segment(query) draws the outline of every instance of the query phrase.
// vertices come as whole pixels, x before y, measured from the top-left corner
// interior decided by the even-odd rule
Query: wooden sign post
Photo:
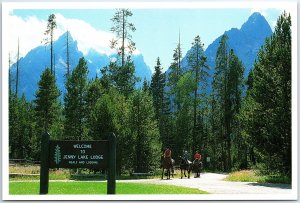
[[[48,194],[49,180],[49,168],[78,168],[101,169],[108,169],[107,194],[115,194],[116,182],[116,136],[112,133],[109,135],[108,140],[92,141],[73,141],[49,140],[50,135],[47,133],[45,133],[42,138],[41,145],[41,159],[40,182],[40,194]]]

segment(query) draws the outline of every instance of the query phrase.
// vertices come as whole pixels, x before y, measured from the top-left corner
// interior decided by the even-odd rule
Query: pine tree
[[[69,31],[67,31],[66,42],[66,60],[67,74],[66,74],[68,78],[70,75],[70,60],[69,45]]]
[[[159,119],[162,114],[162,112],[164,97],[165,79],[163,74],[161,65],[160,60],[161,59],[157,58],[157,63],[155,67],[154,66],[155,71],[153,75],[152,74],[152,78],[150,86],[151,91],[153,100],[153,104],[155,109],[155,113],[156,119]]]
[[[120,57],[121,55],[121,66],[123,67],[125,66],[126,56],[126,51],[129,57],[135,49],[135,44],[132,40],[132,36],[131,36],[130,32],[134,32],[136,29],[133,24],[129,22],[128,18],[132,16],[132,12],[128,9],[117,9],[117,10],[112,19],[111,19],[114,24],[114,25],[111,29],[112,32],[116,34],[116,39],[112,39],[111,42],[111,46],[112,50],[113,48],[117,49],[117,52]]]
[[[12,81],[11,66],[11,56],[9,52],[9,64],[8,68],[9,72],[9,97],[11,95],[12,91]]]
[[[149,93],[150,89],[150,85],[146,78],[146,76],[143,81],[143,85],[142,90],[145,92]]]
[[[87,89],[87,97],[86,101],[87,107],[86,111],[87,111],[87,121],[88,134],[90,138],[94,138],[96,136],[94,135],[99,135],[99,131],[97,130],[99,125],[99,123],[97,123],[97,114],[98,113],[94,114],[94,110],[99,99],[101,99],[104,94],[104,90],[101,84],[101,82],[99,78],[97,78],[89,82]]]
[[[201,41],[199,36],[196,36],[193,43],[192,44],[192,49],[188,56],[188,64],[191,69],[193,73],[194,81],[194,86],[193,84],[194,89],[193,92],[194,96],[193,101],[193,126],[192,139],[193,145],[192,150],[196,152],[197,145],[202,144],[198,142],[202,139],[197,139],[197,128],[198,124],[199,124],[197,119],[199,116],[198,117],[198,112],[203,108],[205,100],[205,91],[207,84],[207,79],[209,75],[208,72],[209,67],[206,63],[207,59],[204,55],[203,47],[204,45]],[[202,100],[200,100],[199,96],[201,96]],[[202,136],[204,135],[198,134],[198,136]]]
[[[60,94],[60,93],[55,83],[56,82],[54,77],[50,70],[48,68],[42,73],[41,78],[38,84],[39,88],[36,93],[36,98],[34,101],[37,121],[37,125],[45,132],[49,132],[50,131],[54,121],[56,119],[57,115],[58,98]]]
[[[244,81],[243,74],[244,76],[244,67],[242,63],[234,53],[233,50],[230,50],[229,57],[229,66],[227,86],[227,95],[226,97],[228,101],[227,104],[228,105],[227,116],[228,123],[227,130],[229,134],[228,139],[230,138],[231,148],[232,152],[230,154],[233,159],[232,162],[232,166],[238,167],[238,168],[247,166],[247,151],[245,150],[246,146],[245,145],[245,141],[241,135],[241,130],[240,123],[238,117],[240,113],[242,96]]]
[[[168,85],[170,88],[169,96],[173,97],[172,105],[175,106],[172,108],[176,110],[174,111],[179,111],[181,106],[180,107],[180,102],[178,101],[180,96],[180,92],[178,91],[177,84],[183,74],[183,71],[181,66],[181,62],[182,52],[180,43],[180,39],[179,37],[179,42],[176,47],[173,54],[173,61],[169,69],[170,71],[168,77]]]
[[[24,94],[21,98],[17,98],[10,94],[9,113],[9,141],[10,153],[9,157],[12,159],[30,159],[34,157],[33,150],[33,146],[31,145],[32,139],[34,132],[34,109],[31,103],[26,100]]]
[[[87,63],[83,57],[80,58],[77,66],[72,72],[66,83],[66,93],[64,98],[65,106],[65,119],[64,132],[66,139],[81,140],[84,135],[84,129],[87,116],[86,107],[87,84],[88,80],[87,78],[88,70]]]
[[[155,71],[153,75],[152,74],[152,79],[150,85],[150,91],[152,96],[154,111],[155,109],[155,117],[158,123],[160,136],[160,139],[162,143],[162,147],[164,148],[167,146],[172,147],[170,148],[175,148],[174,132],[171,130],[174,129],[174,124],[171,119],[170,104],[169,98],[167,94],[166,93],[166,73],[164,73],[163,74],[161,65],[160,60],[161,59],[157,58],[157,63],[155,67]]]
[[[248,102],[252,109],[249,113],[253,114],[253,120],[250,120],[251,128],[248,132],[258,156],[260,162],[264,164],[267,172],[279,173],[291,176],[291,17],[285,12],[278,18],[273,35],[265,41],[265,44],[259,52],[257,61],[254,66],[253,75],[253,86],[250,93],[252,98],[252,103]]]
[[[20,69],[19,65],[19,61],[20,63],[19,58],[19,38],[18,40],[18,45],[17,56],[17,60],[16,64],[17,62],[16,67],[16,82],[15,93],[16,97],[18,97],[18,93],[19,81],[19,67]]]
[[[120,66],[115,62],[110,62],[110,64],[102,69],[101,72],[102,74],[101,83],[105,89],[109,90],[112,86],[113,87],[119,90],[119,92],[123,94],[127,97],[132,93],[135,87],[136,82],[140,79],[135,76],[135,67],[133,62],[129,59],[125,62],[125,66]]]
[[[41,137],[44,132],[49,132],[54,137],[53,133],[54,126],[59,116],[58,99],[60,95],[60,91],[56,85],[56,81],[54,77],[49,68],[48,68],[42,73],[40,81],[38,83],[39,88],[36,92],[36,97],[34,101],[35,119],[36,131],[32,138],[32,143],[31,141],[32,148],[32,152],[35,159],[40,159],[40,145]]]
[[[50,44],[50,63],[51,73],[53,74],[54,69],[53,68],[53,59],[54,53],[53,49],[54,31],[57,26],[56,21],[56,16],[54,14],[50,14],[48,18],[47,28],[44,34],[44,35],[48,36],[44,39],[45,44],[51,43]]]
[[[130,99],[130,117],[129,124],[131,133],[136,139],[134,146],[135,146],[135,172],[148,172],[154,169],[157,165],[157,160],[161,147],[159,143],[159,133],[156,120],[154,111],[153,104],[151,97],[147,92],[140,91],[136,91]]]
[[[116,89],[112,88],[98,98],[94,107],[90,110],[89,117],[88,125],[90,134],[92,139],[96,140],[103,139],[107,139],[106,135],[109,132],[114,132],[117,137],[118,142],[117,143],[117,174],[121,174],[123,172],[133,171],[134,155],[134,145],[133,145],[135,138],[131,133],[129,125],[129,105],[124,95],[120,94]]]
[[[177,86],[179,86],[179,82],[184,73],[183,72],[181,65],[182,53],[180,41],[180,35],[179,37],[179,41],[174,51],[173,56],[173,61],[169,69],[170,70],[167,76],[167,85],[169,89],[167,93],[170,100],[170,110],[172,113],[171,118],[174,121],[170,122],[170,126],[169,133],[166,134],[165,141],[167,142],[163,143],[167,145],[163,146],[164,147],[170,147],[173,149],[174,155],[179,155],[176,151],[176,150],[180,150],[176,143],[177,143],[181,142],[179,141],[182,136],[181,130],[178,124],[179,120],[179,116],[182,106],[182,102],[181,104],[183,92],[182,94],[181,90],[182,89]]]
[[[217,51],[216,58],[216,68],[212,84],[213,88],[213,103],[214,101],[213,111],[215,114],[213,120],[214,125],[213,132],[220,136],[217,140],[220,140],[221,156],[223,156],[222,161],[223,162],[222,166],[224,171],[230,171],[232,168],[233,147],[237,144],[238,145],[239,143],[234,143],[234,139],[237,137],[240,138],[240,128],[237,116],[239,112],[241,105],[241,95],[242,89],[244,68],[242,64],[232,50],[229,51],[227,43],[228,37],[225,35],[223,35],[220,41],[220,45]],[[242,140],[239,139],[235,139],[239,142]],[[241,147],[238,147],[239,150]],[[239,154],[239,151],[236,152]]]
[[[100,70],[102,75],[102,77],[100,79],[101,84],[106,91],[107,91],[111,90],[109,89],[116,86],[115,80],[116,76],[115,77],[118,67],[116,62],[114,62],[110,61],[109,65],[108,65],[104,67]]]

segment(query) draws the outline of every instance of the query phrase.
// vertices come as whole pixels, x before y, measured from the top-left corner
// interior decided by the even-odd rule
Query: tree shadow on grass
[[[275,183],[277,184],[273,183],[250,183],[247,185],[258,186],[269,187],[273,188],[288,189],[292,189],[291,185],[289,184],[279,184]]]

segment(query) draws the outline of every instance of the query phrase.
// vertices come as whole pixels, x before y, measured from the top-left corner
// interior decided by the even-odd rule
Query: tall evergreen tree
[[[51,72],[53,75],[53,55],[54,57],[53,45],[54,31],[57,26],[56,21],[56,16],[54,14],[50,14],[48,18],[47,28],[45,32],[44,31],[44,35],[48,36],[44,39],[45,44],[51,43],[50,44],[50,64]]]
[[[147,92],[140,91],[136,91],[130,99],[130,113],[129,122],[131,134],[136,138],[135,145],[135,172],[148,172],[152,170],[159,165],[157,161],[159,157],[161,146],[159,143],[159,133],[154,111],[153,104],[151,97]]]
[[[126,56],[126,51],[129,57],[135,49],[135,44],[132,40],[132,36],[131,36],[130,32],[134,32],[136,29],[134,26],[134,24],[129,22],[128,18],[132,16],[132,12],[128,9],[117,9],[117,10],[112,19],[111,19],[114,24],[114,25],[111,29],[112,32],[116,34],[116,39],[112,39],[111,42],[111,48],[115,48],[117,49],[117,53],[121,56],[121,67],[125,66]]]
[[[205,100],[205,96],[207,83],[207,79],[209,75],[208,71],[209,67],[206,63],[207,59],[204,55],[203,47],[204,45],[201,41],[199,36],[196,36],[192,44],[192,49],[188,56],[188,64],[191,69],[193,73],[194,80],[193,91],[193,133],[192,131],[193,148],[192,146],[193,151],[196,151],[197,145],[201,144],[197,138],[197,136],[203,136],[200,134],[197,135],[198,117],[198,112],[203,108]]]
[[[72,71],[71,76],[67,79],[66,86],[66,93],[64,98],[65,104],[65,123],[64,128],[66,139],[81,140],[84,135],[84,129],[87,116],[86,107],[86,100],[88,79],[87,78],[88,70],[87,63],[83,57],[79,59],[77,67]]]
[[[173,54],[173,61],[169,69],[170,71],[168,75],[168,86],[170,87],[170,91],[169,93],[170,95],[173,99],[172,103],[174,111],[179,111],[180,109],[180,101],[179,103],[180,92],[178,91],[177,84],[183,74],[183,71],[181,65],[182,50],[181,49],[180,39],[179,37],[179,42],[176,47]]]
[[[12,80],[11,65],[11,56],[9,52],[9,64],[8,68],[9,72],[9,97],[12,92]]]
[[[214,115],[216,122],[220,123],[220,127],[218,131],[217,130],[217,135],[221,136],[222,143],[221,144],[222,151],[221,153],[223,165],[223,170],[229,170],[228,164],[229,160],[228,162],[229,157],[227,152],[224,150],[230,147],[225,145],[228,144],[227,134],[225,130],[225,113],[226,107],[225,109],[226,104],[225,102],[227,77],[228,67],[228,50],[227,43],[228,37],[225,35],[223,35],[220,41],[220,44],[217,51],[216,58],[216,63],[215,72],[213,80],[213,91],[215,103],[215,108],[217,115]]]
[[[242,96],[244,81],[243,74],[244,76],[244,67],[242,63],[234,53],[233,50],[230,50],[229,57],[229,65],[227,87],[227,91],[226,95],[227,105],[226,115],[228,122],[226,122],[228,126],[226,127],[229,134],[228,138],[228,142],[232,143],[231,149],[229,149],[233,151],[230,154],[232,158],[232,167],[236,164],[236,167],[245,167],[247,164],[247,151],[244,150],[246,146],[245,145],[245,141],[241,135],[241,131],[240,124],[238,117],[240,113]]]
[[[160,60],[161,59],[157,58],[157,62],[155,67],[155,71],[153,75],[152,74],[152,79],[150,85],[150,91],[152,96],[154,111],[155,109],[155,117],[158,123],[159,128],[160,138],[162,145],[163,148],[168,146],[172,148],[175,148],[174,132],[171,130],[174,129],[174,122],[172,122],[171,117],[170,107],[170,103],[168,95],[166,93],[166,73],[164,73],[163,74],[161,65]]]
[[[253,86],[250,93],[252,98],[250,105],[252,110],[250,112],[253,116],[253,120],[250,120],[252,125],[249,132],[248,131],[258,156],[260,162],[265,165],[265,169],[269,172],[277,172],[291,176],[291,90],[291,16],[285,12],[278,18],[273,35],[265,41],[265,44],[259,52],[257,61],[254,66],[253,75]]]
[[[142,89],[144,92],[148,92],[149,94],[150,90],[150,83],[147,81],[146,76],[143,81],[143,85]]]
[[[33,148],[33,152],[35,159],[39,159],[40,149],[40,143],[41,137],[44,132],[49,132],[51,136],[55,136],[53,134],[54,125],[58,118],[59,114],[58,103],[58,99],[60,95],[60,91],[56,85],[56,81],[54,77],[49,68],[48,68],[42,73],[40,81],[38,83],[39,88],[36,92],[36,98],[34,101],[35,118],[36,126],[36,133],[33,138],[32,142]]]
[[[108,89],[111,87],[115,87],[123,94],[128,98],[129,94],[133,92],[135,84],[139,79],[135,75],[135,67],[133,62],[130,57],[135,49],[135,44],[132,39],[130,32],[134,32],[136,29],[133,24],[129,22],[129,18],[134,14],[128,9],[117,9],[117,10],[112,19],[111,19],[114,25],[110,30],[117,36],[111,40],[111,48],[117,50],[118,56],[117,60],[111,61],[109,65],[107,66],[101,71],[103,75],[102,79],[102,83],[105,88]],[[121,57],[121,65],[119,61],[119,57]]]
[[[70,75],[70,58],[69,43],[69,31],[67,31],[66,42],[66,60],[67,74],[66,74],[68,78]]]
[[[38,84],[39,88],[36,93],[36,98],[34,101],[37,121],[37,125],[43,130],[41,131],[45,131],[49,132],[58,114],[57,115],[58,98],[60,94],[60,93],[55,83],[55,79],[49,68],[48,68],[42,73],[41,78]]]
[[[34,109],[31,103],[26,100],[24,95],[20,98],[13,97],[15,96],[10,94],[9,113],[9,146],[10,150],[9,159],[25,159],[30,160],[28,159],[36,158],[33,153],[35,149],[31,143],[34,132]]]
[[[233,146],[233,141],[236,136],[240,137],[239,125],[237,117],[241,106],[241,95],[243,80],[243,76],[244,70],[243,66],[237,57],[232,50],[229,51],[227,43],[228,37],[224,34],[220,40],[220,44],[216,56],[216,68],[213,80],[213,103],[214,101],[213,111],[215,114],[213,119],[214,125],[214,133],[221,136],[216,140],[222,140],[221,145],[222,166],[224,171],[230,171],[232,168],[232,153],[233,147],[236,143],[235,142]],[[220,125],[216,126],[218,122]]]
[[[162,74],[162,69],[161,65],[160,60],[161,59],[157,58],[157,62],[155,68],[154,66],[155,71],[153,75],[152,74],[152,78],[150,86],[151,91],[153,100],[153,104],[154,106],[156,119],[159,119],[162,113],[163,108],[164,96],[165,80],[163,72]]]
[[[170,147],[173,149],[174,155],[180,155],[176,152],[177,151],[181,150],[176,146],[177,141],[178,143],[182,134],[180,127],[177,125],[179,121],[179,116],[182,106],[181,102],[183,93],[180,90],[182,89],[178,87],[182,76],[183,76],[183,71],[181,66],[182,52],[180,41],[180,35],[179,37],[179,41],[174,51],[173,56],[173,61],[169,69],[170,70],[167,76],[167,85],[169,89],[167,93],[170,100],[170,109],[172,113],[171,118],[173,120],[170,124],[171,130],[168,131],[173,133],[172,134],[168,133],[166,134],[167,136],[165,142],[166,140],[166,145],[162,147]],[[174,143],[174,147],[170,145]]]
[[[108,90],[112,87],[113,87],[117,89],[123,94],[127,97],[132,93],[135,87],[136,82],[140,79],[135,76],[135,67],[133,62],[129,59],[125,62],[125,66],[119,66],[117,62],[110,62],[110,64],[102,69],[101,71],[102,75],[101,82],[104,88]]]
[[[123,96],[120,92],[113,88],[111,88],[99,98],[94,106],[90,111],[89,122],[88,121],[89,130],[91,134],[91,138],[95,140],[103,139],[107,139],[106,133],[110,132],[114,132],[117,138],[117,173],[119,174],[134,170],[134,149],[135,135],[131,134],[129,123],[129,104],[124,95]]]
[[[101,84],[101,82],[99,78],[95,78],[95,79],[89,82],[87,89],[87,97],[86,101],[87,107],[86,112],[87,110],[87,123],[88,133],[89,137],[94,138],[94,137],[97,133],[98,136],[100,134],[98,130],[99,123],[97,123],[97,119],[96,118],[97,116],[94,112],[95,107],[98,101],[104,94],[104,90]]]
[[[15,93],[16,97],[18,97],[18,93],[19,81],[19,67],[20,69],[19,65],[19,61],[20,63],[19,58],[19,40],[18,38],[18,43],[17,56],[17,60],[16,64],[17,62],[16,67],[16,82]]]

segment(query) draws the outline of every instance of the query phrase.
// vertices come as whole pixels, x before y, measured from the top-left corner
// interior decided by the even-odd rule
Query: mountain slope
[[[19,82],[19,97],[23,94],[25,95],[27,99],[32,100],[35,98],[35,93],[38,88],[37,84],[40,79],[40,74],[44,71],[46,67],[50,67],[50,45],[42,45],[33,49],[24,57],[19,60],[20,67],[19,72],[20,77]],[[70,62],[70,66],[71,70],[75,68],[78,64],[79,58],[83,57],[87,60],[89,73],[88,74],[88,78],[95,78],[97,74],[100,75],[100,71],[104,66],[108,65],[110,60],[110,56],[105,55],[98,52],[92,49],[85,55],[78,49],[77,41],[75,41],[72,37],[69,33],[69,44]],[[65,75],[67,71],[66,64],[67,52],[67,48],[66,43],[67,33],[62,34],[53,44],[55,56],[54,65],[55,63],[55,74],[57,82],[57,86],[61,91],[64,95],[65,90],[64,86],[65,82]],[[140,87],[144,78],[150,81],[152,75],[150,68],[145,63],[142,55],[132,56],[136,69],[136,76],[140,77],[142,80],[136,87]],[[15,79],[16,71],[16,63],[11,66],[12,79]],[[12,86],[15,87],[14,83]]]
[[[271,28],[266,20],[260,13],[256,12],[251,15],[248,19],[242,26],[240,29],[234,28],[224,33],[228,36],[228,43],[229,49],[233,49],[236,54],[243,63],[245,67],[245,76],[247,76],[251,68],[252,68],[258,52],[261,46],[263,45],[266,38],[271,36],[272,32]],[[205,55],[207,56],[209,66],[213,70],[215,66],[215,60],[216,54],[221,37],[220,35],[213,43],[209,45],[205,51]]]

